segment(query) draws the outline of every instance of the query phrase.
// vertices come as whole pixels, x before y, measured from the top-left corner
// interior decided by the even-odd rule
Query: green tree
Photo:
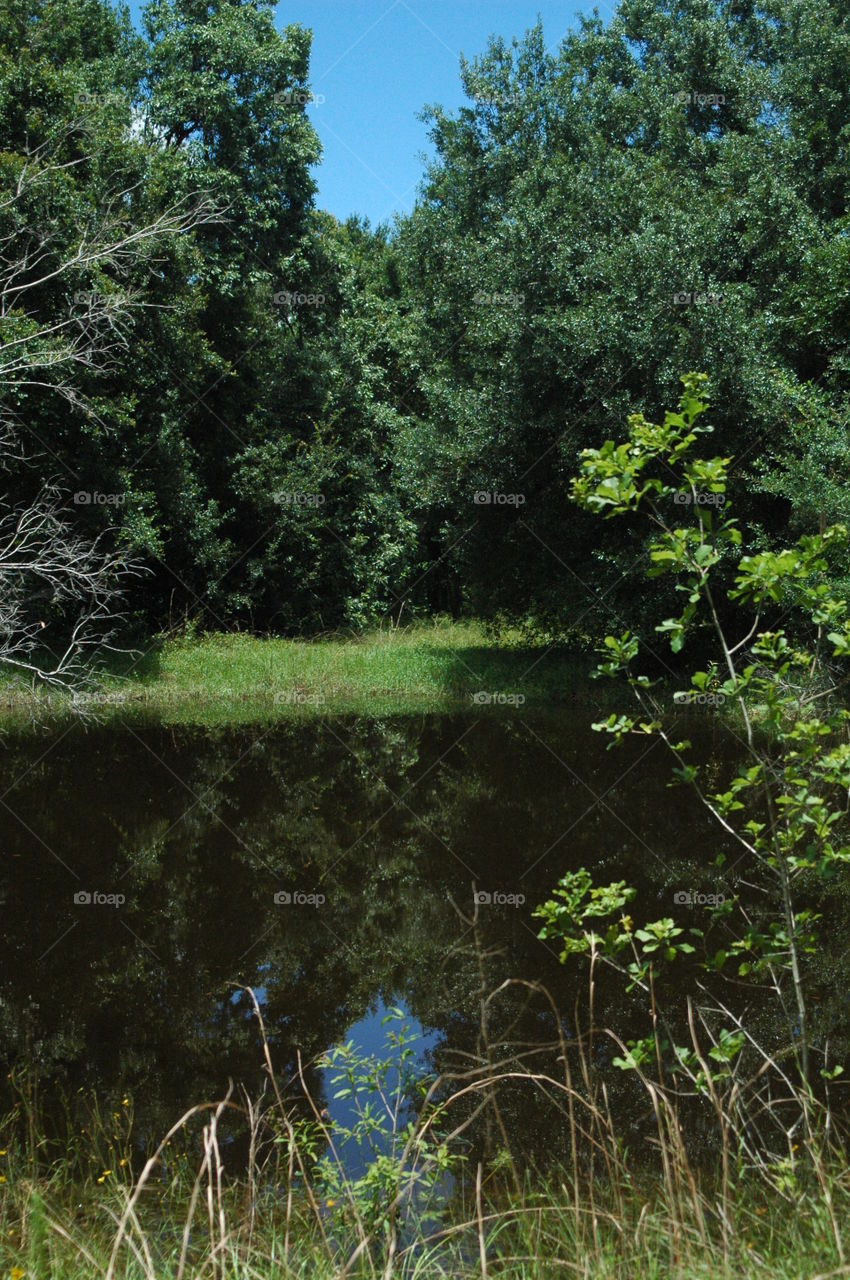
[[[435,510],[445,512],[441,548],[461,575],[468,607],[592,635],[615,614],[637,620],[642,607],[634,587],[642,550],[641,539],[562,515],[575,453],[607,436],[630,408],[655,413],[676,394],[677,369],[710,368],[716,393],[718,445],[739,458],[731,485],[743,517],[773,537],[804,512],[749,479],[756,460],[789,437],[787,424],[805,385],[816,378],[828,413],[846,417],[846,250],[842,165],[848,91],[847,18],[841,5],[779,0],[767,7],[706,0],[624,0],[610,25],[586,19],[555,53],[546,53],[539,28],[511,46],[495,41],[485,56],[462,69],[470,104],[452,116],[436,107],[429,113],[437,156],[418,207],[400,229],[407,288],[422,310],[421,342],[427,357],[419,388],[429,408],[406,425],[405,450]],[[830,126],[817,116],[813,48],[821,16]],[[475,510],[471,494],[477,489],[524,493],[524,505]]]
[[[630,414],[628,439],[585,450],[573,491],[579,505],[603,518],[645,515],[653,529],[647,576],[672,578],[684,604],[655,628],[678,653],[701,627],[711,633],[715,661],[690,673],[690,688],[672,696],[672,703],[730,704],[741,720],[745,760],[717,791],[691,759],[691,742],[677,739],[676,708],[639,669],[640,640],[629,631],[605,637],[600,675],[626,678],[638,704],[637,714],[615,713],[595,726],[619,744],[627,734],[659,736],[675,758],[677,779],[694,787],[719,827],[738,845],[738,881],[759,886],[763,897],[756,910],[720,892],[712,929],[686,931],[669,916],[636,928],[623,909],[635,893],[622,882],[595,888],[587,871],[570,872],[538,914],[544,919],[542,936],[563,939],[563,959],[574,952],[599,954],[623,965],[632,983],[652,991],[656,968],[700,947],[707,971],[733,972],[733,981],[771,990],[787,1023],[785,1042],[771,1051],[757,1044],[749,1020],[730,1021],[722,999],[712,1011],[713,1056],[729,1076],[730,1062],[748,1043],[773,1070],[789,1055],[796,1061],[801,1087],[796,1095],[807,1117],[815,1055],[826,1065],[828,1029],[813,1027],[810,994],[822,941],[816,928],[824,903],[850,859],[846,796],[850,787],[850,749],[845,738],[850,712],[825,700],[834,692],[832,661],[850,655],[847,602],[834,593],[827,580],[828,559],[849,540],[845,526],[832,526],[780,550],[744,552],[741,529],[727,506],[728,457],[693,456],[707,406],[703,375],[687,375],[677,412],[667,412],[661,425],[647,421],[642,413]],[[726,559],[733,563],[732,601],[744,612],[733,629],[720,618],[717,601],[718,566]],[[710,1089],[696,1042],[694,1052],[674,1050],[700,1088]],[[651,1041],[635,1045],[625,1065],[639,1066],[654,1049]],[[783,623],[796,614],[800,638],[795,644]],[[753,1084],[736,1071],[736,1086],[744,1095]],[[716,950],[710,940],[727,935]]]

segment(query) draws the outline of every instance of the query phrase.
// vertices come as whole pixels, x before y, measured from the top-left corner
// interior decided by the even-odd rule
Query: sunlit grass
[[[6,719],[37,707],[58,714],[73,711],[107,716],[146,713],[167,721],[225,723],[282,717],[336,714],[389,715],[476,709],[486,712],[531,705],[542,707],[573,703],[603,705],[608,689],[591,680],[592,658],[547,643],[529,645],[516,633],[501,633],[495,640],[480,623],[439,621],[397,629],[385,628],[358,636],[334,637],[307,641],[222,633],[163,641],[128,657],[110,672],[101,672],[92,689],[76,698],[5,684],[0,704]]]
[[[757,1183],[739,1185],[725,1240],[711,1195],[705,1194],[698,1208],[652,1183],[597,1190],[594,1200],[576,1203],[570,1174],[508,1192],[484,1188],[480,1207],[458,1204],[442,1226],[431,1225],[417,1238],[403,1240],[390,1274],[397,1280],[497,1277],[507,1280],[542,1280],[574,1274],[592,1280],[717,1280],[727,1278],[787,1280],[845,1275],[820,1197],[801,1193],[797,1205]],[[59,1165],[48,1176],[32,1177],[24,1167],[0,1188],[0,1276],[23,1280],[102,1280],[107,1273],[117,1226],[132,1186],[127,1179],[71,1179]],[[228,1180],[219,1200],[212,1229],[202,1194],[182,1275],[237,1280],[338,1280],[357,1245],[356,1232],[347,1240],[339,1229],[328,1244],[299,1196],[291,1207],[289,1232],[285,1230],[286,1198],[282,1188],[266,1187],[253,1204],[246,1180]],[[189,1169],[155,1180],[140,1205],[129,1243],[120,1249],[114,1273],[116,1280],[178,1280],[185,1219],[191,1204],[194,1176]],[[850,1222],[850,1198],[845,1171],[836,1168],[829,1189],[833,1211],[841,1224]],[[359,1278],[385,1275],[381,1258],[361,1258],[344,1274]],[[222,1246],[219,1213],[226,1223]]]
[[[407,1081],[414,1112],[395,1106],[385,1067],[400,1063],[411,1042],[399,1031],[382,1059],[341,1046],[331,1058],[354,1099],[347,1119],[333,1119],[300,1079],[308,1111],[278,1082],[262,1022],[263,1053],[271,1088],[252,1101],[231,1086],[225,1099],[194,1106],[158,1141],[135,1134],[132,1098],[105,1106],[78,1089],[75,1107],[65,1106],[66,1128],[46,1137],[28,1075],[10,1076],[19,1100],[0,1125],[0,1276],[21,1280],[429,1280],[548,1280],[570,1274],[589,1280],[830,1280],[846,1274],[850,1226],[850,1178],[844,1149],[831,1141],[811,1110],[806,1137],[791,1145],[787,1157],[766,1151],[746,1157],[728,1113],[716,1131],[726,1158],[705,1161],[663,1117],[673,1099],[662,1102],[656,1129],[630,1150],[600,1106],[594,1062],[582,1037],[573,1042],[586,1092],[572,1090],[568,1069],[562,1082],[525,1065],[523,1052],[433,1080],[427,1090]],[[454,1106],[470,1096],[493,1096],[509,1063],[513,1080],[547,1084],[554,1146],[543,1155],[546,1173],[519,1167],[509,1150],[497,1147],[485,1164],[455,1143],[463,1129]],[[249,1159],[237,1159],[229,1139],[241,1133]],[[569,1096],[569,1132],[564,1134],[562,1094]],[[362,1161],[357,1170],[346,1159],[351,1141]]]

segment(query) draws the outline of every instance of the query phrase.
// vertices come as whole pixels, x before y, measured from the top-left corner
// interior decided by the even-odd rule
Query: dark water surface
[[[230,730],[79,725],[5,739],[0,790],[3,919],[0,1000],[5,1070],[28,1068],[46,1098],[57,1081],[68,1096],[93,1089],[105,1100],[133,1096],[139,1131],[161,1135],[188,1104],[220,1096],[229,1078],[258,1090],[264,1077],[261,1046],[249,999],[234,983],[260,994],[276,1068],[287,1079],[299,1049],[305,1064],[344,1038],[354,1023],[374,1030],[382,1006],[401,1004],[425,1032],[428,1061],[438,1069],[480,1049],[482,985],[491,990],[510,977],[545,982],[570,1016],[579,992],[575,971],[563,968],[530,915],[566,869],[585,865],[601,882],[622,878],[640,888],[634,916],[677,915],[676,892],[716,888],[712,863],[722,848],[715,826],[689,790],[669,787],[671,763],[662,744],[641,737],[612,752],[585,708],[548,715],[514,713],[395,719],[333,719]],[[548,1017],[544,1005],[515,990],[488,1011],[493,1036],[519,1022],[529,1034]],[[700,756],[724,769],[737,748],[733,736],[702,720]],[[516,1133],[538,1142],[534,1121],[517,1106]],[[322,1105],[327,1101],[327,1079],[308,1066],[309,1081]],[[473,888],[493,898],[474,912]]]

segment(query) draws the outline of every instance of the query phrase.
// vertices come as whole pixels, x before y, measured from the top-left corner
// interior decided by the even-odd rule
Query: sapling
[[[712,637],[715,660],[689,672],[686,688],[665,699],[656,681],[636,670],[638,657],[648,648],[634,631],[604,637],[598,675],[624,680],[632,690],[638,713],[614,713],[593,728],[611,735],[614,746],[632,734],[658,735],[673,754],[676,779],[692,786],[719,826],[739,846],[742,877],[758,885],[768,906],[756,917],[736,899],[720,896],[714,912],[731,931],[735,917],[743,924],[732,942],[708,955],[702,930],[684,930],[671,916],[636,927],[624,908],[636,895],[624,882],[596,888],[584,869],[564,876],[550,901],[538,908],[543,937],[560,940],[563,960],[575,952],[598,956],[624,970],[631,985],[651,989],[658,969],[703,944],[703,965],[745,983],[768,976],[790,1032],[786,1055],[795,1060],[803,1105],[811,1092],[813,1044],[807,987],[807,958],[816,950],[818,915],[811,903],[850,858],[847,829],[850,788],[850,746],[845,732],[849,713],[834,698],[838,685],[823,687],[838,662],[850,656],[850,627],[846,602],[830,584],[828,558],[848,542],[847,528],[835,524],[779,550],[745,549],[728,494],[730,457],[696,457],[695,445],[713,429],[704,423],[706,374],[686,374],[678,409],[657,425],[639,414],[629,415],[627,440],[583,451],[572,497],[581,507],[604,518],[643,516],[650,525],[647,577],[670,577],[684,602],[680,613],[660,620],[655,628],[679,655],[698,628]],[[678,739],[673,724],[685,702],[713,705],[734,732],[742,725],[743,760],[723,790],[712,789],[691,757],[691,742]],[[740,1021],[715,1035],[711,1057],[721,1075],[752,1035]],[[684,1049],[673,1051],[704,1085],[706,1065]],[[646,1058],[647,1044],[634,1044],[619,1064],[636,1068]],[[841,1069],[824,1065],[820,1074],[830,1079]],[[736,611],[718,606],[724,590]]]

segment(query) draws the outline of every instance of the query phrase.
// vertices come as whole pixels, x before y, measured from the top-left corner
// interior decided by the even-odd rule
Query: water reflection
[[[571,1011],[578,994],[551,948],[537,939],[531,913],[565,869],[585,865],[603,880],[624,878],[640,887],[639,912],[673,914],[676,890],[704,887],[705,869],[721,850],[716,831],[690,791],[669,788],[670,764],[660,745],[641,739],[613,753],[587,726],[587,711],[550,717],[515,714],[378,720],[338,719],[223,731],[114,725],[7,740],[2,774],[3,926],[0,1007],[6,1069],[23,1064],[68,1091],[95,1088],[104,1099],[133,1094],[140,1131],[161,1134],[187,1104],[220,1096],[229,1078],[258,1090],[264,1077],[262,1051],[246,986],[260,993],[275,1066],[286,1079],[299,1052],[307,1064],[381,1006],[401,1001],[428,1034],[428,1059],[438,1067],[481,1057],[483,1023],[495,1043],[553,1031],[548,1004],[526,988],[508,988],[482,1011],[486,994],[514,976],[544,982]],[[516,1132],[538,1144],[542,1136],[519,1091],[505,1111]],[[618,988],[598,992],[600,1020],[613,1012],[627,1035],[632,1011]],[[310,1089],[326,1100],[326,1080],[308,1066]],[[473,892],[483,895],[475,918]]]

